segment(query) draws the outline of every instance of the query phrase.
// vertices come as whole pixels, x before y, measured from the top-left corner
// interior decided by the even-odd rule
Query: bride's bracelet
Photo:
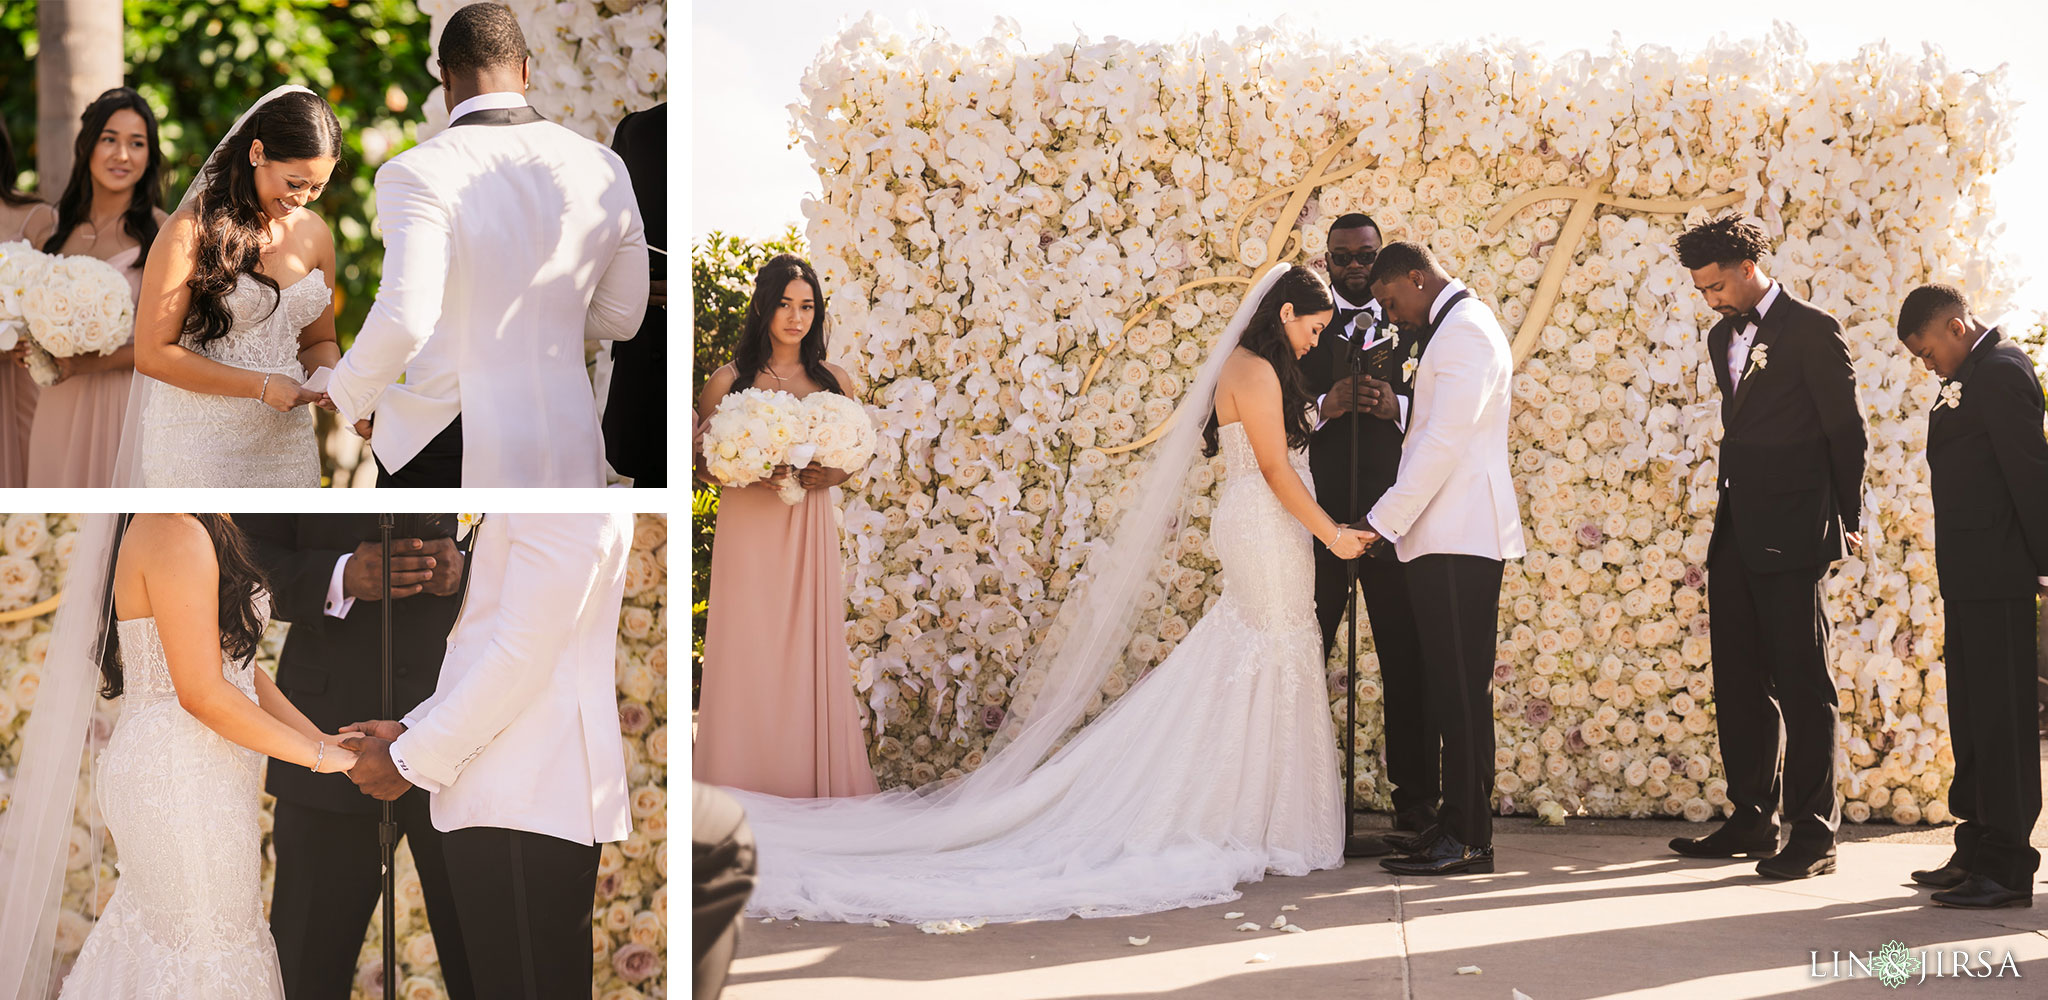
[[[267,401],[267,388],[268,382],[272,373],[265,373],[263,379],[259,392],[256,398]]]
[[[320,773],[320,769],[321,765],[324,760],[324,741],[316,741],[316,758],[311,769],[314,773]]]
[[[1351,530],[1346,526],[1340,525],[1336,533],[1331,540],[1327,543],[1327,547],[1334,551],[1336,547],[1342,540],[1346,531]]]

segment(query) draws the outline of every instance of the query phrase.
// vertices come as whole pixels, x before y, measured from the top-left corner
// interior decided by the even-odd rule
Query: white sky
[[[962,43],[986,35],[998,14],[1015,18],[1034,51],[1085,34],[1092,39],[1170,40],[1288,18],[1293,25],[1338,39],[1391,38],[1422,45],[1480,35],[1519,39],[1552,54],[1581,48],[1604,50],[1617,32],[1625,45],[1660,44],[1684,51],[1698,50],[1714,35],[1762,39],[1777,18],[1801,31],[1814,59],[1833,61],[1879,39],[1909,54],[1928,42],[1941,47],[1954,67],[1987,71],[2007,63],[2009,92],[2020,103],[2013,160],[2000,175],[1998,199],[2006,231],[2000,246],[2016,261],[2025,286],[2016,304],[2031,313],[2048,313],[2048,280],[2027,280],[2029,271],[2048,265],[2048,63],[2039,50],[2048,19],[2040,4],[1962,0],[1938,3],[1891,0],[1784,0],[1770,5],[1666,0],[1597,0],[1540,4],[1510,0],[1403,0],[1374,4],[1281,3],[1252,19],[1254,5],[1197,0],[1135,3],[1104,0],[1032,0],[1002,4],[981,0],[949,0],[945,3],[831,3],[820,0],[744,0],[695,5],[692,14],[692,196],[687,227],[693,238],[713,230],[753,237],[771,236],[802,220],[799,202],[818,188],[801,148],[790,148],[788,104],[798,100],[800,75],[836,30],[871,9],[904,29],[918,13]]]

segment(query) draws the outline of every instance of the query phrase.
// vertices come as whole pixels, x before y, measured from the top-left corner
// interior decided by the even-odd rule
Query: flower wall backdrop
[[[593,1000],[638,1000],[665,997],[666,931],[667,610],[666,515],[637,515],[617,650],[619,713],[626,752],[635,828],[627,842],[603,846],[592,922]],[[45,601],[60,593],[77,515],[11,514],[0,522],[0,616]],[[12,777],[22,756],[20,733],[40,684],[54,614],[0,624],[0,810],[4,810]],[[74,956],[117,884],[118,846],[105,836],[96,857],[92,837],[99,825],[93,802],[81,793],[72,834],[73,848],[58,939],[67,962]],[[435,1000],[447,996],[409,847],[401,843],[396,885],[400,995],[408,1000]],[[357,1000],[382,996],[381,917],[373,915],[361,953],[353,996]],[[91,729],[95,750],[111,735],[119,703],[98,699]],[[258,660],[273,676],[288,624],[273,623]],[[271,799],[265,795],[265,900],[274,883],[274,858],[268,841]]]
[[[614,126],[629,112],[643,110],[666,100],[667,58],[665,51],[666,2],[655,0],[500,0],[516,16],[530,53],[530,80],[526,98],[542,115],[598,142],[609,144]],[[431,20],[430,36],[436,48],[448,17],[472,0],[418,0],[418,6]],[[449,123],[442,89],[437,87],[423,104],[426,119],[419,136],[422,141]],[[438,65],[430,58],[427,70],[438,79]]]
[[[1719,403],[1702,342],[1713,319],[1669,245],[1681,228],[1730,208],[1759,216],[1780,242],[1769,272],[1841,320],[1851,344],[1870,438],[1865,556],[1843,562],[1826,582],[1842,711],[1838,756],[1851,820],[1940,821],[1952,772],[1923,427],[1938,384],[1898,346],[1891,326],[1904,292],[1927,279],[1959,281],[1985,316],[2001,314],[2013,281],[1997,255],[1988,180],[2009,155],[2009,104],[2002,80],[1875,44],[1840,63],[1814,62],[1793,30],[1686,54],[1656,47],[1554,56],[1481,42],[1440,48],[1334,43],[1275,28],[1166,44],[1086,41],[1027,52],[1010,22],[966,45],[921,28],[906,36],[870,18],[846,29],[811,65],[792,113],[823,190],[804,206],[814,260],[828,286],[835,358],[865,381],[884,442],[845,500],[853,662],[883,784],[917,785],[979,765],[1021,660],[1070,588],[1091,542],[1131,499],[1146,437],[1167,420],[1256,268],[1273,260],[1319,262],[1328,223],[1347,210],[1372,213],[1389,239],[1423,240],[1498,313],[1517,342],[1512,449],[1531,555],[1507,569],[1496,680],[1497,807],[1510,813],[1709,817],[1727,804],[1715,740],[1703,567],[1712,522]],[[1175,647],[1221,586],[1206,528],[1220,458],[1197,473],[1197,488],[1136,637],[1098,701],[1112,701]],[[1384,806],[1377,662],[1362,642],[1359,789]],[[1331,659],[1332,705],[1342,726],[1342,653]]]

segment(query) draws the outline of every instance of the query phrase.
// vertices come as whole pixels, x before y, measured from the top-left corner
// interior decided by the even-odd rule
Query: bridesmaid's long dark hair
[[[1335,302],[1327,283],[1311,268],[1294,266],[1280,276],[1259,303],[1240,339],[1239,346],[1261,356],[1271,364],[1279,378],[1282,391],[1282,416],[1290,449],[1307,447],[1313,427],[1306,413],[1313,402],[1280,318],[1281,306],[1292,304],[1296,317],[1332,310]],[[1204,431],[1205,455],[1215,456],[1219,448],[1219,423],[1213,409]]]
[[[799,356],[805,373],[824,390],[844,395],[845,391],[825,364],[826,344],[825,298],[820,280],[809,262],[793,254],[780,254],[768,261],[757,273],[744,324],[733,358],[736,378],[729,391],[736,392],[753,387],[759,374],[766,366],[772,352],[771,324],[786,289],[791,282],[802,279],[811,286],[815,305],[812,323],[799,346]]]
[[[93,185],[90,173],[91,153],[109,119],[120,110],[134,110],[144,121],[148,156],[140,178],[130,192],[130,203],[121,215],[124,230],[138,241],[141,248],[132,267],[141,271],[160,227],[155,215],[162,201],[164,159],[160,146],[158,121],[145,99],[131,88],[119,87],[105,91],[82,112],[80,130],[74,143],[73,171],[56,205],[58,215],[55,229],[42,248],[47,253],[57,253],[79,224],[87,220],[93,199]]]
[[[37,204],[38,199],[16,188],[15,184],[19,176],[19,169],[10,135],[3,121],[0,121],[0,202],[17,206]]]
[[[263,636],[265,621],[256,608],[256,592],[265,586],[263,573],[253,560],[246,537],[227,514],[201,513],[192,515],[206,529],[215,550],[219,571],[217,592],[218,620],[222,651],[232,661],[245,662],[252,658]],[[123,514],[117,528],[107,571],[105,624],[100,659],[102,675],[101,696],[111,699],[122,695],[123,687],[116,620],[113,611],[113,576],[123,538],[133,515]]]
[[[226,300],[244,273],[274,292],[273,310],[282,297],[278,282],[258,271],[266,219],[256,191],[250,152],[254,141],[262,140],[266,159],[284,161],[333,157],[339,166],[343,151],[341,128],[331,107],[315,94],[296,91],[277,97],[259,109],[225,142],[196,202],[198,254],[188,286],[192,293],[184,330],[202,344],[224,337],[232,330],[233,317]]]

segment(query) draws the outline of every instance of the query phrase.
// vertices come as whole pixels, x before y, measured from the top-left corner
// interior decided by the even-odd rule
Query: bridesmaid
[[[827,797],[869,794],[877,791],[859,721],[845,637],[845,608],[839,535],[829,489],[845,481],[851,473],[813,465],[800,470],[781,469],[771,482],[721,490],[713,553],[694,766],[697,781],[786,797]],[[826,339],[822,287],[810,264],[787,253],[770,260],[759,272],[734,360],[711,375],[695,410],[699,430],[727,393],[752,388],[778,389],[800,397],[819,391],[845,393],[852,382],[844,371],[824,360]],[[791,507],[774,490],[789,475],[806,488],[805,500]]]
[[[123,87],[105,91],[83,112],[81,130],[75,143],[73,172],[57,204],[57,223],[40,248],[56,254],[94,256],[114,266],[128,280],[132,296],[139,297],[140,281],[148,249],[168,215],[161,209],[164,159],[158,141],[158,122],[145,100],[136,91]],[[27,479],[30,487],[111,487],[133,372],[133,343],[107,356],[89,354],[57,361],[61,380],[42,390],[31,434]]]
[[[18,345],[14,350],[0,353],[8,363],[0,364],[0,489],[26,486],[29,436],[39,389],[19,361],[26,349]],[[20,172],[4,122],[0,122],[0,244],[21,241],[37,246],[53,231],[56,214],[52,207],[14,187]]]

